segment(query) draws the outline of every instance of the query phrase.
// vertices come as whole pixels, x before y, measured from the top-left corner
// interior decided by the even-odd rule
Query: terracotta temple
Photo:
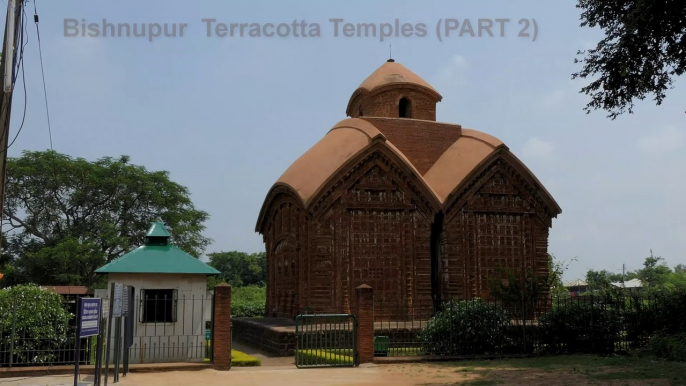
[[[436,105],[443,98],[437,90],[401,64],[389,60],[368,77],[352,94],[346,112],[349,118],[334,125],[323,138],[290,166],[268,192],[257,221],[256,231],[263,235],[268,258],[268,273],[266,315],[274,317],[293,317],[304,310],[326,313],[347,313],[354,309],[354,289],[363,283],[373,287],[375,300],[412,309],[418,307],[435,307],[441,299],[487,297],[490,277],[503,268],[546,276],[548,236],[552,221],[561,211],[560,207],[528,168],[498,139],[485,133],[436,120]]]

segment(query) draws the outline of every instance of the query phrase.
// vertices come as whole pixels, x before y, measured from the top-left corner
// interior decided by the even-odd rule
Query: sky
[[[265,250],[261,238],[253,229],[266,193],[288,165],[324,136],[333,125],[344,118],[348,100],[359,84],[388,58],[391,47],[394,58],[433,85],[444,97],[437,109],[437,120],[459,124],[499,137],[534,173],[563,208],[550,231],[549,251],[570,264],[564,279],[582,278],[588,269],[638,270],[651,250],[671,266],[686,262],[686,102],[686,80],[678,79],[661,107],[649,99],[636,104],[635,113],[610,120],[602,110],[587,114],[582,110],[589,98],[579,92],[586,82],[570,78],[581,67],[573,62],[577,51],[593,47],[603,32],[581,27],[574,0],[400,1],[217,1],[37,0],[54,151],[91,160],[128,154],[133,164],[170,172],[171,179],[189,188],[194,204],[211,215],[205,234],[213,240],[206,252],[235,250],[253,252]],[[19,156],[23,150],[44,150],[50,147],[35,26],[29,23],[25,60],[27,100],[25,125],[8,155]],[[103,18],[112,23],[165,23],[177,26],[177,37],[81,37],[81,22],[103,24]],[[235,28],[233,36],[218,37],[217,23],[289,24],[307,22],[306,32],[318,23],[320,36],[251,37]],[[342,23],[389,23],[393,28],[396,22],[426,25],[426,36],[343,36]],[[494,22],[494,37],[478,36],[478,19],[508,19],[502,38]],[[11,136],[16,135],[24,109],[24,91],[18,86],[14,95]],[[457,19],[459,28],[438,40],[435,25]],[[459,33],[467,18],[474,24],[475,36]],[[78,32],[73,26],[65,30],[65,19],[77,19]],[[518,36],[526,23],[518,20],[527,19],[529,36]],[[26,13],[31,22],[34,3],[30,2]],[[209,36],[205,19],[214,19]],[[337,36],[333,19],[341,19]],[[183,37],[179,36],[181,22],[186,24]]]

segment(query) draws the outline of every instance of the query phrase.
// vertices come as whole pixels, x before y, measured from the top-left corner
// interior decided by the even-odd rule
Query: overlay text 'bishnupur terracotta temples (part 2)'
[[[545,276],[548,271],[548,236],[552,221],[562,210],[528,168],[498,138],[454,124],[436,122],[436,105],[443,98],[431,85],[399,63],[389,60],[367,78],[352,94],[346,112],[349,118],[334,125],[323,138],[290,166],[267,193],[255,230],[262,234],[266,245],[268,270],[266,316],[293,317],[305,310],[321,313],[347,313],[354,309],[354,289],[363,283],[373,287],[375,300],[412,309],[418,307],[435,307],[441,299],[488,297],[489,278],[503,268]]]

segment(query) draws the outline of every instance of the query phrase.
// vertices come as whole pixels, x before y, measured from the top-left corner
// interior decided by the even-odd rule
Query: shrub
[[[668,360],[681,361],[686,361],[686,333],[681,333],[673,335],[668,335],[660,333],[651,338],[647,350],[659,358]]]
[[[264,311],[265,307],[264,303],[256,302],[242,302],[238,303],[232,303],[231,311],[232,317],[240,318],[241,317],[260,317],[264,316]]]
[[[509,323],[509,314],[498,305],[485,302],[481,299],[464,301],[451,301],[443,304],[443,310],[436,313],[433,318],[429,320],[426,327],[419,333],[419,339],[424,353],[437,354],[452,354],[456,355],[469,354],[484,354],[499,353],[505,350],[510,344],[511,340],[507,334],[506,327]]]
[[[232,288],[232,302],[260,302],[265,303],[266,299],[266,287],[250,286],[240,287]]]
[[[241,367],[252,367],[261,366],[261,362],[260,360],[240,351],[235,350],[231,350],[231,362],[232,366]]]
[[[246,287],[242,287],[232,288],[232,317],[260,317],[264,316],[265,305],[266,301],[266,287],[248,286]]]
[[[14,337],[13,363],[50,363],[58,359],[57,355],[67,342],[67,334],[69,321],[72,316],[63,308],[61,296],[31,284],[32,285],[20,285],[0,290],[0,341],[8,342]],[[0,362],[4,363],[8,362],[9,358],[0,358]],[[3,357],[10,354],[7,352],[2,352]],[[14,335],[12,336],[13,324],[14,322]]]
[[[572,301],[556,305],[539,319],[539,339],[545,350],[555,353],[582,351],[591,351],[614,352],[615,343],[619,340],[621,328],[621,321],[620,314],[615,307],[605,307],[601,304],[591,301]]]

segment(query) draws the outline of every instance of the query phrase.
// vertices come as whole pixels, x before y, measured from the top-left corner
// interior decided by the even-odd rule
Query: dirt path
[[[220,386],[232,385],[245,386],[265,386],[269,385],[290,386],[418,386],[479,385],[483,386],[504,385],[527,386],[560,386],[599,385],[624,386],[653,385],[657,386],[686,385],[686,364],[642,359],[605,358],[586,356],[569,356],[510,360],[403,364],[389,365],[364,365],[358,368],[332,368],[298,369],[293,365],[281,366],[269,361],[275,359],[264,356],[268,366],[237,368],[222,372],[208,369],[200,371],[145,373],[132,373],[120,379],[121,386],[185,386],[189,385]],[[0,379],[0,386],[64,386],[73,384],[72,378],[67,376],[13,379],[7,378]],[[83,381],[92,381],[91,377],[84,377]]]

